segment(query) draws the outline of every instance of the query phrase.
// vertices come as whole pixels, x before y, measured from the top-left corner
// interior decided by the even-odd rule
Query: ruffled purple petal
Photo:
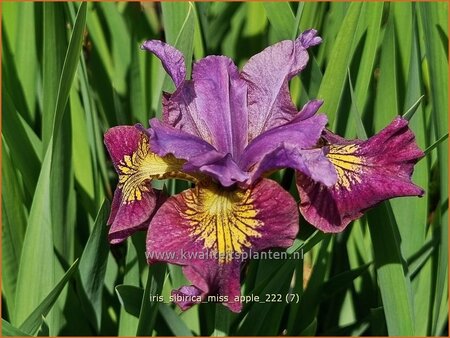
[[[174,302],[179,306],[182,311],[184,311],[190,308],[194,305],[199,303],[205,298],[205,293],[201,290],[195,286],[191,285],[189,286],[183,286],[178,289],[172,290],[171,295],[174,298]]]
[[[317,30],[313,29],[312,29],[304,31],[304,32],[299,36],[300,42],[303,47],[307,49],[308,48],[319,44],[322,42],[322,38],[318,36],[317,35]]]
[[[258,179],[263,173],[273,170],[289,167],[300,171],[309,176],[313,177],[328,186],[334,184],[337,178],[336,173],[333,167],[324,155],[322,150],[310,150],[316,145],[327,122],[326,115],[313,115],[321,105],[321,101],[310,101],[303,108],[295,119],[284,125],[269,130],[260,135],[251,142],[245,150],[239,164],[244,169],[250,171],[250,179],[247,183],[252,183]]]
[[[179,87],[183,83],[185,79],[186,73],[185,63],[183,54],[178,50],[170,45],[165,43],[158,40],[149,40],[142,44],[141,48],[150,52],[154,54],[160,59],[164,68],[169,75],[172,79],[176,87]]]
[[[307,48],[321,42],[320,37],[316,36],[317,32],[314,30],[310,30],[303,33],[294,41],[288,40],[280,42],[267,48],[260,53],[252,57],[244,67],[242,73],[242,77],[248,84],[248,104],[249,126],[249,142],[253,139],[265,131],[286,123],[292,120],[298,113],[296,108],[291,99],[288,84],[289,80],[304,69],[309,59]]]
[[[151,129],[146,130],[150,137],[150,146],[153,151],[160,156],[164,156],[168,154],[173,154],[176,158],[188,160],[191,158],[203,153],[210,152],[215,150],[213,146],[204,140],[196,136],[175,128],[153,117],[150,121]]]
[[[336,171],[334,167],[326,156],[323,149],[300,149],[296,146],[289,143],[282,143],[280,146],[265,155],[252,170],[248,184],[251,184],[264,174],[271,171],[286,168],[294,168],[315,181],[320,182],[326,186],[332,186],[336,183],[337,179]]]
[[[288,247],[292,244],[298,230],[298,210],[294,199],[274,181],[263,179],[249,190],[243,190],[238,188],[226,189],[216,185],[200,186],[169,198],[152,219],[147,236],[147,259],[150,264],[159,261],[182,265],[184,274],[193,285],[176,290],[177,294],[188,297],[177,302],[183,310],[198,302],[197,296],[217,295],[221,297],[225,305],[235,312],[239,312],[242,306],[239,300],[240,290],[240,265],[248,258],[250,250],[254,252],[273,247]],[[192,303],[189,295],[197,297]]]
[[[338,176],[338,182],[330,189],[301,173],[297,173],[297,186],[301,199],[300,210],[306,220],[319,229],[325,232],[340,232],[353,220],[360,217],[364,211],[380,202],[394,197],[407,196],[423,196],[423,190],[415,185],[411,181],[414,164],[423,156],[423,152],[416,146],[414,134],[408,127],[408,121],[399,117],[379,133],[366,141],[356,140],[352,142],[333,135],[329,132],[325,133],[325,140],[337,142],[327,146],[328,152],[327,156],[336,169]]]
[[[183,167],[184,171],[189,172],[201,172],[215,179],[223,185],[223,186],[228,187],[236,183],[240,183],[245,181],[249,178],[248,174],[242,171],[232,158],[230,154],[223,155],[215,151],[204,153],[190,159]]]
[[[187,160],[183,167],[183,171],[191,173],[200,172],[209,175],[218,181],[224,186],[230,186],[237,182],[242,182],[249,178],[247,174],[241,170],[231,157],[229,153],[223,153],[218,151],[210,144],[198,137],[175,128],[156,119],[150,120],[151,128],[148,132],[150,135],[150,142],[152,150],[160,156],[164,156],[168,154],[172,154],[177,158]]]
[[[230,58],[222,56],[210,56],[195,63],[193,69],[192,81],[186,81],[178,87],[174,94],[164,93],[163,98],[163,111],[164,121],[174,127],[190,134],[197,136],[209,143],[220,152],[229,153],[234,157],[239,157],[247,143],[247,84],[241,78],[238,70]]]
[[[235,158],[239,157],[247,143],[247,87],[246,82],[241,79],[237,68],[231,59],[223,56],[210,56],[200,60],[194,64],[192,76],[196,98],[196,105],[198,109],[198,116],[205,124],[209,132],[210,143],[220,152],[229,153]]]

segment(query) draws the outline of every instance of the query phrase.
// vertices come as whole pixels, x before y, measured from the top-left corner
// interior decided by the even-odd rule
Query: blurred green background
[[[150,3],[101,2],[89,3],[19,3],[1,2],[2,22],[2,335],[388,335],[448,335],[448,124],[448,3],[347,3],[341,2],[273,3],[252,2]],[[303,29],[317,28],[324,42],[311,50],[311,60],[303,73],[291,81],[291,94],[298,107],[314,97],[326,100],[321,110],[329,116],[329,128],[343,136],[365,138],[384,128],[395,116],[407,113],[418,143],[427,155],[416,167],[413,181],[425,189],[425,197],[397,199],[378,207],[334,237],[317,232],[302,219],[298,238],[289,252],[303,252],[303,259],[252,261],[244,268],[243,295],[283,295],[283,302],[247,303],[240,314],[230,314],[221,305],[203,304],[183,313],[172,304],[149,302],[150,294],[169,295],[171,289],[186,282],[178,266],[156,266],[149,269],[145,262],[145,233],[136,234],[124,244],[109,247],[107,240],[109,204],[117,179],[103,144],[103,134],[109,127],[139,122],[145,125],[150,117],[161,115],[161,92],[174,90],[158,59],[138,48],[146,39],[161,39],[183,51],[189,70],[192,62],[210,54],[228,55],[241,67],[249,57],[277,41],[296,38]],[[290,170],[273,176],[298,199]],[[171,194],[185,189],[184,183],[169,181],[163,183]]]

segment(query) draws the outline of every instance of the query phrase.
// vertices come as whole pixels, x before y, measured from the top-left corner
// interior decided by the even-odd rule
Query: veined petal
[[[235,158],[239,157],[247,143],[247,87],[246,82],[241,79],[237,68],[231,59],[223,56],[209,56],[195,63],[193,69],[193,78],[197,104],[199,111],[200,118],[203,119],[210,133],[211,144],[220,152],[229,153]]]
[[[194,63],[192,81],[186,81],[174,94],[164,94],[163,106],[165,122],[181,130],[201,138],[216,148],[219,152],[232,154],[235,158],[241,154],[247,143],[247,86],[245,81],[241,79],[237,68],[231,59],[223,56],[209,56]]]
[[[149,221],[157,210],[167,198],[162,192],[151,188],[148,192],[143,192],[140,200],[136,200],[130,203],[124,204],[123,199],[122,188],[117,187],[115,191],[111,207],[111,212],[107,224],[111,224],[109,231],[108,237],[111,244],[116,244],[123,241],[137,231],[148,229]]]
[[[355,140],[349,141],[328,133],[324,134],[328,142],[335,142],[326,147],[328,151],[327,157],[336,169],[338,176],[338,182],[332,187],[328,188],[301,173],[297,173],[297,186],[301,199],[300,210],[307,221],[324,232],[340,232],[353,220],[362,216],[362,212],[380,202],[390,198],[404,196],[423,196],[423,190],[415,185],[411,181],[414,164],[423,156],[423,152],[416,145],[414,135],[408,127],[408,121],[399,117],[379,133],[366,141]]]
[[[327,185],[333,185],[337,179],[335,170],[329,161],[324,155],[322,149],[310,149],[315,147],[327,122],[326,115],[314,115],[317,110],[321,105],[322,101],[310,101],[303,108],[295,119],[290,122],[267,131],[255,138],[246,148],[239,164],[243,168],[251,172],[249,183],[256,181],[261,175],[268,171],[289,167],[300,171],[309,176],[314,178]]]
[[[265,131],[288,122],[292,120],[297,114],[297,110],[291,100],[288,85],[289,80],[304,69],[309,59],[307,48],[321,42],[320,38],[315,30],[304,31],[295,41],[288,40],[280,42],[267,48],[260,53],[252,57],[244,67],[242,73],[242,77],[248,84],[248,104],[249,126],[249,142],[253,139]]]
[[[109,152],[116,170],[119,176],[119,181],[114,195],[111,212],[108,222],[110,225],[110,241],[114,244],[122,241],[134,232],[147,226],[147,222],[151,216],[157,204],[157,197],[151,186],[151,179],[161,179],[176,176],[188,177],[180,172],[185,161],[177,159],[171,155],[162,157],[157,155],[150,150],[148,136],[132,126],[119,126],[109,129],[105,134],[105,144]]]
[[[165,43],[158,40],[149,40],[142,44],[141,48],[150,52],[154,54],[160,59],[164,68],[174,82],[175,86],[178,87],[183,83],[185,79],[186,73],[185,63],[183,54],[178,50],[170,45]]]
[[[175,196],[170,197],[158,211],[150,223],[147,239],[147,258],[149,263],[163,261],[184,266],[183,270],[187,278],[204,295],[217,295],[229,298],[223,302],[232,310],[238,312],[242,305],[234,300],[240,295],[240,265],[248,256],[250,251],[258,251],[273,247],[287,247],[291,245],[298,230],[298,213],[296,204],[292,197],[275,182],[264,178],[250,189],[245,190],[237,188],[225,189],[215,184],[201,185]],[[185,298],[180,306],[185,307],[191,304]],[[186,291],[193,292],[192,288]]]
[[[224,186],[230,186],[237,182],[244,182],[249,176],[239,168],[229,154],[217,151],[213,146],[202,139],[196,136],[175,128],[156,119],[150,120],[151,128],[148,132],[151,136],[150,137],[151,148],[160,156],[166,156],[171,153],[177,158],[183,159],[187,161],[183,167],[183,171],[194,174],[196,172],[204,173],[214,178]]]

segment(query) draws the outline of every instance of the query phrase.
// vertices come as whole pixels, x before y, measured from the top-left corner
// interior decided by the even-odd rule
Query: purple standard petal
[[[162,158],[150,151],[148,137],[133,126],[120,126],[109,129],[105,134],[104,141],[119,177],[119,182],[115,191],[108,224],[110,224],[109,237],[111,243],[115,244],[124,240],[135,231],[147,228],[148,222],[158,205],[158,198],[159,194],[155,194],[151,186],[151,178],[164,178],[166,174],[170,175],[180,170],[184,162],[169,156]]]
[[[186,70],[185,66],[184,57],[182,53],[178,50],[170,45],[160,41],[156,40],[149,40],[142,44],[141,48],[150,52],[156,55],[161,61],[164,68],[169,75],[172,79],[176,87],[178,87],[184,82],[186,74]]]
[[[326,115],[313,115],[321,105],[321,101],[310,101],[303,108],[295,119],[284,125],[269,130],[260,135],[251,142],[245,150],[239,164],[244,169],[250,171],[250,179],[247,183],[251,184],[257,180],[262,174],[269,171],[288,167],[296,169],[328,186],[332,185],[337,181],[336,171],[320,149],[308,149],[315,147],[327,122]]]
[[[423,156],[423,152],[416,145],[414,135],[408,127],[408,121],[399,117],[394,120],[390,125],[377,134],[366,141],[356,140],[352,142],[341,138],[328,132],[324,136],[328,142],[335,142],[326,147],[328,151],[327,156],[336,169],[338,176],[338,181],[333,187],[328,188],[301,173],[297,173],[297,186],[301,199],[300,210],[306,220],[319,229],[325,232],[341,232],[353,220],[359,218],[365,210],[389,198],[404,196],[423,196],[423,190],[415,185],[411,181],[414,164]]]
[[[248,84],[248,104],[249,126],[249,141],[250,141],[265,131],[290,121],[297,115],[297,110],[291,99],[288,86],[289,80],[304,69],[309,59],[309,57],[306,49],[321,42],[321,38],[316,36],[317,32],[313,30],[309,30],[300,35],[295,41],[288,40],[280,42],[267,48],[260,53],[252,57],[244,67],[242,73],[242,77]]]
[[[194,64],[193,71],[193,76],[196,99],[197,106],[199,110],[199,117],[204,120],[210,134],[211,144],[219,151],[225,153],[230,153],[234,158],[238,158],[247,144],[247,85],[240,77],[238,70],[231,59],[223,56],[209,56]]]
[[[192,81],[187,81],[173,94],[165,94],[163,100],[164,116],[165,122],[179,129],[203,139],[215,147],[219,152],[230,153],[234,157],[239,157],[247,143],[247,87],[245,82],[241,79],[237,68],[229,58],[222,56],[210,56],[195,63],[193,69]]]
[[[216,185],[199,186],[172,197],[160,208],[151,222],[147,237],[147,259],[150,264],[159,261],[182,265],[185,276],[193,284],[174,291],[184,297],[177,302],[182,309],[186,309],[206,296],[217,296],[216,300],[223,303],[233,311],[239,312],[242,306],[239,300],[240,292],[240,267],[251,253],[273,247],[290,247],[298,231],[298,212],[296,204],[292,197],[275,182],[264,178],[249,190],[235,188],[226,190]]]
[[[237,182],[242,182],[249,178],[247,174],[241,170],[231,157],[229,153],[223,153],[218,151],[210,144],[198,137],[187,133],[164,123],[156,119],[150,120],[151,128],[149,131],[152,150],[160,156],[164,156],[168,154],[172,154],[177,158],[187,160],[183,167],[183,171],[191,173],[200,172],[208,175],[214,178],[224,186],[230,186]]]

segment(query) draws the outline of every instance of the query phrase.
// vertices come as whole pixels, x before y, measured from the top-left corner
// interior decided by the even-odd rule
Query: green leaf
[[[3,126],[2,133],[8,146],[11,150],[11,159],[15,167],[19,170],[22,175],[25,187],[32,197],[34,192],[38,178],[41,165],[39,155],[33,146],[33,139],[26,134],[28,134],[25,128],[25,121],[21,120],[19,114],[16,109],[12,95],[7,88],[4,87],[2,82],[2,108],[3,112],[2,117],[2,124]],[[20,143],[16,141],[20,139]]]
[[[43,75],[43,90],[42,109],[46,113],[42,115],[42,129],[43,153],[44,155],[52,135],[59,84],[61,77],[61,73],[67,48],[66,27],[64,10],[65,4],[52,2],[46,2],[43,6],[43,53],[42,57],[43,63],[42,67]]]
[[[128,248],[126,257],[125,274],[123,283],[126,285],[139,285],[140,281],[139,268],[137,252],[136,248],[133,241],[127,241]],[[138,309],[137,316],[130,315],[124,306],[120,309],[119,329],[119,336],[130,336],[135,334],[137,329],[138,323],[138,319],[140,307],[142,303],[142,294],[140,300],[138,304],[139,308]],[[118,292],[117,287],[116,288],[116,292]]]
[[[302,297],[300,300],[298,311],[302,316],[294,325],[292,332],[289,332],[290,335],[296,335],[304,332],[309,335],[315,335],[315,326],[314,322],[316,319],[323,287],[323,283],[330,264],[331,248],[330,241],[331,243],[331,237],[327,235],[322,241],[316,258],[315,259],[311,275],[306,288],[303,293]],[[314,332],[310,329],[314,327]]]
[[[9,40],[9,39],[6,33],[6,28],[2,32],[2,90],[4,87],[13,93],[16,99],[14,103],[17,107],[18,111],[26,121],[30,124],[34,123],[34,116],[32,116],[27,106],[23,89],[21,84],[19,78],[16,67],[14,55],[12,49],[11,42],[16,40]],[[4,17],[6,12],[2,12],[2,18],[3,20],[2,25],[6,25]],[[13,3],[11,8],[17,8],[16,4]],[[10,7],[6,6],[2,8]],[[3,119],[4,114],[2,114]]]
[[[427,220],[429,215],[428,198],[420,200],[415,197],[403,197],[405,198],[391,200],[391,203],[401,236],[401,248],[403,257],[409,257],[420,249],[425,241],[427,229]],[[411,49],[408,59],[409,67],[406,85],[405,102],[403,110],[409,109],[404,115],[411,119],[409,121],[409,126],[414,133],[417,145],[421,148],[425,148],[427,143],[426,134],[426,123],[427,117],[425,116],[424,105],[420,103],[422,99],[416,100],[423,94],[424,90],[422,84],[421,60],[416,20],[414,15],[413,24]],[[428,193],[429,173],[427,160],[423,160],[415,165],[412,177],[413,182],[424,189],[426,196]],[[413,288],[417,287],[417,284],[412,284]],[[424,323],[427,319],[420,319]],[[411,230],[411,224],[415,225]],[[415,323],[419,321],[417,317]],[[417,292],[413,295],[417,296]],[[416,309],[416,312],[421,310]]]
[[[354,279],[355,280],[368,270],[370,264],[366,264],[362,266],[348,271],[346,271],[341,273],[334,276],[323,284],[322,297],[324,299],[328,298],[339,292],[343,292],[353,286]]]
[[[347,69],[351,60],[352,56],[351,52],[355,33],[361,9],[362,3],[351,3],[334,43],[329,59],[333,61],[328,64],[317,96],[325,102],[319,111],[327,114],[330,126],[335,126],[336,120],[336,114],[344,87],[346,77]]]
[[[113,87],[118,93],[122,95],[126,93],[126,75],[131,62],[130,35],[123,17],[119,14],[117,3],[107,2],[98,3],[104,15],[109,32],[112,38],[111,40],[112,48],[112,54],[114,67],[113,68]],[[137,51],[133,51],[134,54]]]
[[[430,90],[432,102],[432,113],[436,136],[436,138],[446,134],[448,130],[448,57],[445,52],[448,50],[448,45],[443,44],[441,38],[441,32],[447,30],[448,18],[443,14],[448,12],[448,3],[418,3],[420,11],[424,33],[425,50],[428,63],[430,79]],[[433,311],[432,329],[431,335],[440,335],[438,322],[448,314],[448,309],[442,301],[445,298],[444,293],[448,283],[448,207],[444,209],[438,208],[438,213],[437,217],[440,219],[441,239],[441,243],[438,254],[437,273]],[[440,204],[448,204],[448,144],[443,142],[437,147],[440,179]],[[448,44],[448,39],[443,40]]]
[[[223,305],[221,304],[216,304],[215,307],[215,323],[214,330],[212,336],[228,336],[229,334],[230,318],[231,315],[230,310]]]
[[[393,15],[390,15],[383,41],[383,47],[381,53],[381,58],[379,67],[380,71],[380,76],[378,81],[376,98],[375,103],[373,126],[376,131],[380,130],[390,123],[399,113],[399,102],[398,91],[396,50],[395,29]]]
[[[193,334],[176,312],[167,304],[159,304],[159,311],[162,316],[174,335],[177,336],[193,336]]]
[[[52,181],[53,160],[58,154],[58,148],[56,142],[58,138],[57,133],[61,124],[69,92],[75,72],[81,48],[82,35],[84,30],[86,15],[86,3],[83,3],[80,7],[65,59],[58,92],[53,131],[43,162],[31,207],[27,230],[25,237],[18,277],[16,300],[15,322],[20,323],[42,300],[54,284],[59,266],[55,260],[54,252],[52,215],[52,204],[57,196],[51,195],[56,184],[61,183]],[[49,322],[50,334],[55,334],[60,326],[60,317],[56,316]],[[34,280],[34,288],[29,287],[29,280]]]
[[[73,164],[74,175],[80,189],[87,198],[89,200],[85,203],[92,203],[95,196],[95,189],[92,159],[89,140],[87,136],[88,134],[88,128],[85,116],[85,109],[81,102],[78,91],[76,91],[73,87],[69,98],[70,102],[70,112],[72,131],[72,138],[71,142],[72,146]]]
[[[266,277],[263,281],[260,277],[255,289],[245,293],[248,295],[257,295],[261,302],[248,302],[243,304],[243,311],[239,314],[237,322],[246,316],[237,332],[238,335],[248,335],[252,333],[261,334],[270,332],[273,336],[278,328],[274,326],[264,329],[265,322],[269,321],[274,315],[278,316],[282,313],[277,305],[287,306],[284,302],[278,303],[261,303],[265,302],[267,295],[275,295],[279,294],[284,295],[288,292],[289,286],[289,281],[294,271],[295,266],[294,261],[287,260],[281,263],[280,261],[267,261],[265,262],[276,269],[269,274],[264,273],[266,269],[261,268],[261,263],[258,270],[259,275]]]
[[[411,119],[415,114],[421,103],[424,97],[424,95],[423,95],[418,98],[418,99],[402,116],[404,119],[411,120]]]
[[[40,303],[48,293],[50,289],[55,283],[55,259],[53,250],[53,234],[51,220],[50,197],[50,178],[51,150],[50,147],[44,159],[29,214],[27,229],[24,239],[17,282],[14,320],[12,325],[18,325],[24,321],[27,317]],[[33,281],[33,287],[30,287],[30,281]]]
[[[442,136],[431,145],[423,151],[427,155],[438,146],[443,142],[448,139],[449,134],[448,133]]]
[[[108,228],[106,225],[108,219],[110,208],[109,202],[105,200],[97,215],[93,230],[87,242],[80,259],[79,270],[81,284],[85,299],[85,304],[88,308],[88,318],[92,318],[92,323],[97,331],[100,327],[102,318],[102,300],[106,267],[109,250],[108,234]]]
[[[164,281],[166,269],[165,265],[161,264],[155,264],[150,266],[145,290],[140,311],[139,320],[136,336],[151,335],[153,330],[158,309],[159,303],[152,301],[152,296],[162,295],[161,294]]]
[[[15,41],[16,45],[15,62],[18,76],[22,85],[28,109],[31,114],[32,118],[35,116],[36,92],[37,74],[37,56],[36,45],[35,10],[36,4],[29,2],[18,3],[17,36]]]
[[[2,318],[2,336],[32,336],[15,327],[7,321]]]
[[[8,313],[14,314],[16,286],[18,270],[20,263],[20,259],[26,228],[26,219],[21,190],[16,173],[13,166],[3,138],[2,139],[2,267],[3,271],[2,276],[2,295],[5,297]]]
[[[362,22],[367,23],[367,27],[365,27],[366,36],[363,50],[355,84],[353,97],[352,98],[352,105],[350,109],[350,119],[347,125],[346,135],[353,137],[352,133],[355,128],[361,132],[361,118],[354,119],[354,114],[358,114],[359,116],[363,116],[369,96],[369,87],[373,74],[374,65],[378,47],[378,42],[380,34],[383,8],[384,4],[380,2],[368,2],[363,4],[363,13],[361,16],[360,25]]]
[[[137,318],[139,318],[140,311],[142,302],[143,302],[144,291],[142,288],[130,285],[117,285],[115,288],[116,293],[122,306],[127,313]]]
[[[280,40],[287,40],[292,38],[292,33],[295,28],[296,21],[290,5],[288,2],[263,2],[267,17],[276,34],[277,38]]]
[[[58,87],[58,91],[54,115],[52,134],[53,139],[55,140],[61,124],[65,108],[78,64],[80,56],[83,38],[86,23],[87,7],[87,2],[82,2],[77,15],[72,33],[70,39],[64,62]]]
[[[389,202],[382,203],[382,205],[368,213],[369,227],[374,249],[374,258],[384,311],[389,335],[400,335],[407,336],[414,335],[413,316],[414,313],[412,305],[410,284],[405,272],[403,264],[404,260],[400,250],[400,246],[398,228]]]
[[[27,318],[20,326],[19,329],[32,335],[36,333],[40,326],[42,322],[43,318],[45,318],[58,298],[58,297],[69,280],[72,275],[76,270],[78,265],[78,260],[76,260],[67,271],[58,283],[44,299],[39,305]]]

